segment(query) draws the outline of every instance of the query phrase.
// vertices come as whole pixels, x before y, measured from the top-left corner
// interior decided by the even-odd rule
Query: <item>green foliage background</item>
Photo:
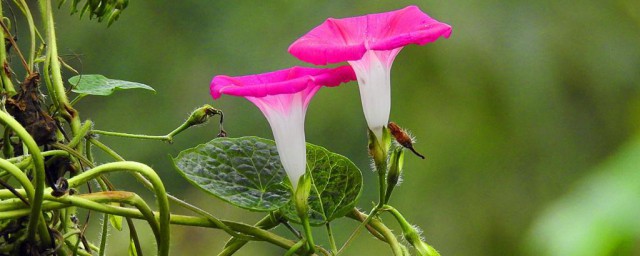
[[[607,176],[609,168],[593,169],[611,157],[638,132],[640,109],[640,5],[634,0],[596,1],[477,1],[463,0],[441,1],[207,1],[185,0],[181,1],[133,1],[113,26],[78,19],[77,15],[69,16],[67,7],[57,11],[59,50],[65,60],[86,74],[98,73],[111,78],[145,83],[157,89],[157,94],[140,91],[120,91],[109,97],[90,96],[76,105],[84,117],[90,117],[100,129],[149,134],[166,134],[182,122],[194,108],[208,103],[225,111],[225,128],[231,137],[254,135],[271,139],[269,126],[256,107],[242,98],[226,97],[214,102],[209,95],[208,86],[212,77],[219,74],[238,75],[264,72],[303,64],[286,52],[289,44],[328,17],[345,17],[392,10],[415,4],[433,17],[454,27],[452,37],[423,47],[408,46],[397,56],[392,73],[392,120],[411,130],[418,139],[416,148],[428,157],[426,161],[407,155],[404,179],[391,201],[409,220],[422,228],[427,241],[445,255],[512,255],[533,254],[545,249],[543,255],[561,255],[549,243],[529,241],[577,235],[567,231],[573,228],[557,225],[532,233],[539,217],[551,215],[547,208],[561,197],[582,193],[578,184],[599,182],[595,174]],[[306,125],[307,141],[349,157],[364,170],[370,165],[366,150],[366,129],[356,84],[350,83],[340,87],[321,90],[310,104]],[[212,124],[180,134],[172,145],[154,141],[132,141],[119,138],[103,138],[127,159],[148,163],[158,171],[169,192],[212,211],[216,216],[252,222],[263,216],[231,207],[188,184],[172,167],[169,155],[175,156],[181,150],[211,140],[217,133],[217,124]],[[173,234],[172,255],[214,255],[228,237],[221,231],[176,227]],[[612,233],[602,233],[594,239],[612,248],[603,254],[640,255],[638,229],[613,240],[608,234],[617,234],[614,228]],[[346,251],[347,255],[382,255],[390,252],[385,245],[364,234]],[[365,185],[359,206],[368,209],[377,196],[375,173],[364,171]],[[265,244],[252,243],[238,255],[280,255],[282,250]],[[589,205],[591,201],[605,201],[617,192],[608,188],[579,197],[578,205]],[[110,255],[122,255],[126,249],[127,233],[112,236]],[[338,244],[343,242],[357,223],[339,220],[336,226]],[[630,179],[631,195],[622,205],[637,205],[640,200],[640,179]],[[116,176],[114,182],[127,189],[143,187],[128,176]],[[613,212],[639,216],[635,207]],[[596,225],[586,218],[575,226]],[[562,207],[563,200],[555,209],[573,209],[570,202]],[[618,220],[614,214],[597,225]],[[573,211],[578,215],[590,215],[591,211]],[[152,196],[139,189],[148,199]]]

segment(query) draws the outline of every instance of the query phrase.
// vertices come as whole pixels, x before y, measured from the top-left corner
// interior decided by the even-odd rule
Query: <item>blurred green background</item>
[[[97,129],[159,135],[168,133],[183,121],[193,109],[207,103],[225,111],[225,127],[230,136],[256,135],[272,139],[268,124],[257,108],[243,98],[226,97],[214,102],[209,95],[209,82],[214,75],[245,75],[304,65],[285,51],[290,43],[329,17],[346,17],[398,9],[414,4],[433,17],[454,27],[452,37],[424,46],[406,46],[396,59],[392,73],[392,120],[412,131],[418,141],[416,148],[428,158],[407,157],[403,184],[396,190],[391,202],[409,221],[423,228],[426,240],[444,255],[640,255],[640,142],[637,136],[640,120],[640,3],[634,0],[534,1],[466,1],[304,1],[146,1],[134,0],[112,27],[70,14],[67,5],[56,13],[59,49],[65,60],[82,72],[148,84],[157,90],[156,95],[145,91],[121,91],[110,97],[87,97],[77,105],[82,117],[94,120]],[[368,210],[377,194],[375,174],[370,172],[366,149],[366,127],[355,82],[335,88],[321,90],[310,104],[306,124],[307,140],[351,158],[363,171],[366,185],[358,206]],[[263,215],[236,209],[190,186],[173,168],[169,157],[182,150],[213,139],[218,126],[213,122],[180,134],[172,144],[107,137],[101,139],[128,159],[149,164],[159,172],[170,192],[210,211],[218,217],[253,223]],[[172,236],[172,255],[215,255],[229,236],[221,231],[190,227],[175,227]],[[390,255],[388,246],[364,234],[346,251],[346,255]],[[237,255],[281,255],[285,251],[265,243],[252,243]],[[152,201],[152,196],[128,175],[111,175],[120,188],[136,190]],[[127,232],[113,231],[110,255],[124,255],[127,242]],[[343,242],[356,225],[353,221],[337,221],[338,243]],[[147,232],[145,248],[153,255],[153,237]],[[385,219],[392,228],[399,229],[391,219]],[[323,228],[316,235],[324,236]]]

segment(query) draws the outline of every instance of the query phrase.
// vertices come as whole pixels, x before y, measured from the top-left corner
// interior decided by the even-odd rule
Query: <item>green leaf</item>
[[[122,231],[123,227],[122,224],[122,220],[123,220],[122,216],[112,215],[113,214],[109,215],[109,219],[110,223],[113,227],[119,231]],[[114,206],[121,206],[118,204],[114,204]]]
[[[360,170],[356,167],[354,163],[344,156],[331,152],[322,147],[307,143],[307,171],[310,171],[312,178],[312,183],[311,194],[309,199],[310,211],[310,224],[316,226],[322,225],[335,219],[346,215],[355,205],[362,189],[362,175]],[[300,223],[300,219],[297,215],[293,201],[291,201],[288,205],[282,208],[285,215],[289,220]]]
[[[128,249],[128,255],[131,256],[138,256],[138,255],[134,240],[132,239],[130,239],[130,241]]]
[[[72,91],[79,94],[98,95],[102,96],[106,96],[111,95],[114,91],[118,90],[133,89],[144,89],[149,90],[155,92],[153,88],[147,85],[139,83],[120,80],[110,79],[104,76],[95,74],[90,74],[86,75],[80,75],[69,78],[69,83],[73,85],[74,87]]]
[[[255,137],[243,137],[239,138],[217,138],[207,143],[183,151],[173,159],[174,164],[179,171],[188,181],[210,194],[239,207],[255,211],[272,211],[280,208],[288,203],[291,198],[290,182],[285,183],[286,175],[279,159],[276,147],[273,141]]]

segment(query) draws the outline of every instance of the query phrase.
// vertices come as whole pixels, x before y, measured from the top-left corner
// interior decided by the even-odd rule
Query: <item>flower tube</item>
[[[370,129],[380,141],[382,137],[382,130],[388,122],[390,111],[390,71],[394,58],[405,45],[412,44],[422,45],[435,41],[441,36],[448,38],[451,33],[451,27],[430,17],[415,6],[409,6],[405,8],[389,12],[339,19],[330,18],[294,42],[289,48],[289,52],[300,60],[318,65],[347,61],[353,68],[357,76],[364,115]]]
[[[345,82],[355,80],[355,75],[353,69],[347,65],[336,68],[315,68],[297,67],[260,74],[235,77],[220,75],[213,78],[210,88],[210,92],[213,98],[217,99],[223,94],[244,97],[256,105],[265,116],[270,124],[281,162],[291,182],[293,191],[296,191],[299,179],[306,171],[306,145],[304,129],[305,114],[310,100],[322,86],[333,87]]]

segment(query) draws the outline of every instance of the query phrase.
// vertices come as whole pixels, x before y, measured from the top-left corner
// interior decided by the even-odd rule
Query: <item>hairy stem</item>
[[[387,227],[380,221],[376,218],[371,218],[371,215],[368,216],[360,211],[355,210],[350,212],[348,216],[349,217],[359,221],[360,219],[364,218],[369,220],[368,222],[374,230],[383,236],[385,241],[389,244],[394,255],[398,256],[403,255],[402,246],[398,241],[396,237],[391,230]]]
[[[31,12],[25,0],[19,0],[19,5],[21,10],[25,16],[28,25],[30,38],[30,42],[29,55],[27,60],[28,64],[29,70],[32,70],[34,66],[35,52],[36,39],[35,30],[35,26],[33,17]]]
[[[393,207],[389,205],[385,205],[382,210],[390,212],[394,217],[400,225],[404,236],[407,241],[414,246],[414,247],[419,254],[425,256],[440,256],[440,254],[432,247],[422,240],[420,236],[420,232],[410,224],[398,210]]]
[[[47,48],[45,66],[45,71],[49,70],[50,77],[46,76],[45,80],[50,80],[52,92],[51,94],[55,95],[56,106],[61,114],[69,123],[73,134],[77,134],[81,125],[80,119],[76,112],[70,104],[68,99],[62,78],[61,71],[61,66],[58,53],[53,12],[52,1],[46,0],[41,4],[43,19],[46,29],[46,36]]]

